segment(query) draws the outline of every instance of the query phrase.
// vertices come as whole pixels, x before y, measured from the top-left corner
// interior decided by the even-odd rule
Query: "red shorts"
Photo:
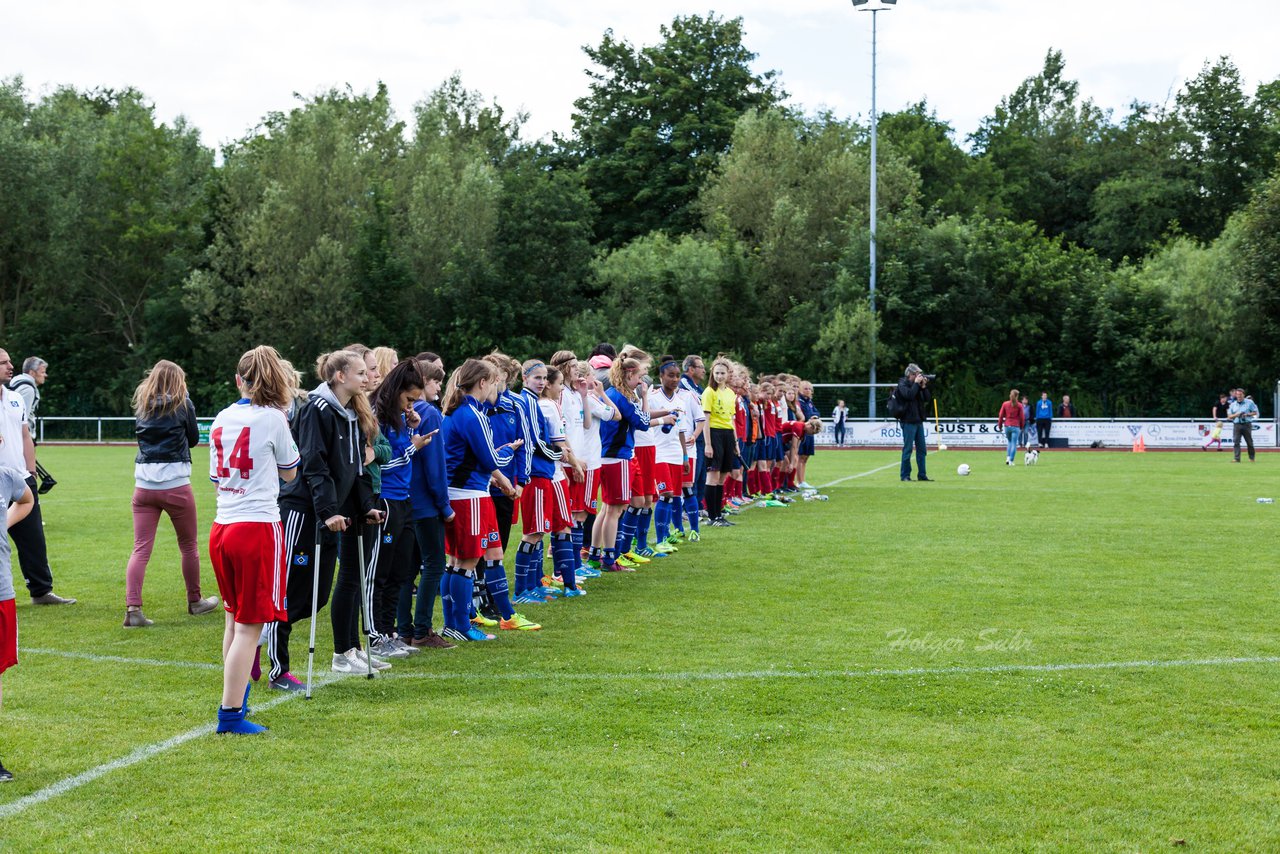
[[[565,468],[566,479],[564,483],[569,510],[571,514],[583,512],[594,512],[595,495],[597,487],[597,469],[585,471],[583,482],[574,482],[572,468]]]
[[[622,460],[614,462],[605,462],[600,469],[601,497],[602,502],[607,505],[626,505],[630,503],[632,497],[631,482],[631,461]]]
[[[17,625],[15,605],[15,598],[0,602],[0,674],[18,663],[17,650]]]
[[[682,468],[679,464],[663,463],[656,463],[655,468],[655,484],[656,494],[677,494],[681,491],[683,476]]]
[[[655,481],[656,477],[656,448],[652,446],[639,446],[634,448],[634,455],[631,464],[631,491],[633,496],[653,496],[657,494]]]
[[[210,531],[209,550],[212,564],[225,611],[238,623],[253,624],[289,620],[285,603],[288,549],[284,541],[281,522],[238,522],[224,525],[215,522]]]
[[[494,503],[491,497],[465,499],[454,499],[449,502],[456,517],[446,525],[445,552],[457,560],[470,560],[482,557],[487,548],[501,546]]]
[[[685,487],[691,487],[694,485],[695,473],[695,461],[691,458],[686,460],[682,468],[682,485]]]
[[[565,489],[568,481],[555,481],[540,477],[533,477],[522,493],[521,506],[522,532],[527,535],[559,532],[573,526]]]

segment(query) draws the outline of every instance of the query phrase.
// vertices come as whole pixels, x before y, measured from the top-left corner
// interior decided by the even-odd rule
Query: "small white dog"
[[[1039,453],[1038,449],[1032,448],[1026,451],[1024,455],[1024,464],[1028,466],[1036,465],[1038,460]]]

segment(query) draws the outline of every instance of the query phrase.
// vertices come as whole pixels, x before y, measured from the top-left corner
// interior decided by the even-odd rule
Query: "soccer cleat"
[[[618,557],[615,565],[616,565],[628,570],[633,570],[641,564],[633,560],[625,554]]]
[[[600,570],[602,561],[599,559],[592,559],[584,559],[583,564],[583,569],[588,568],[596,570]]]
[[[495,639],[495,636],[472,626],[466,633],[466,640],[471,641],[490,641]]]
[[[484,628],[492,627],[498,624],[498,621],[489,618],[480,613],[478,613],[471,617],[470,621],[473,626]]]
[[[543,576],[542,581],[542,588],[556,588],[563,587],[563,581],[557,577],[549,576]]]
[[[682,532],[674,532],[665,541],[667,545],[676,546],[686,539],[687,535]]]
[[[258,734],[268,731],[267,727],[250,722],[246,718],[246,712],[243,708],[236,710],[218,708],[216,733],[221,734]]]
[[[282,676],[269,680],[269,687],[273,689],[291,692],[305,691],[307,686],[299,680],[290,672],[286,672]]]
[[[690,531],[687,538],[688,542],[699,542],[701,538],[700,535],[700,531],[694,530]]]
[[[585,588],[574,588],[565,590],[565,597],[570,598],[579,597],[587,595]]]
[[[666,542],[664,542],[655,547],[655,554],[671,554],[676,553],[680,550],[675,546]]]
[[[723,518],[717,518],[719,519],[714,519],[709,522],[710,526],[719,528],[732,527],[733,523]]]
[[[10,782],[14,779],[13,774],[4,767],[2,763],[0,763],[0,783]]]
[[[516,596],[512,601],[515,604],[544,604],[546,599],[532,591],[527,591]]]
[[[636,565],[643,565],[651,562],[649,558],[637,553],[633,551],[630,551],[619,557],[620,563],[625,558]]]
[[[449,641],[455,641],[464,642],[469,639],[462,633],[454,629],[446,627],[441,630],[440,635],[443,638]]]
[[[581,578],[596,578],[600,576],[601,572],[599,568],[585,565],[576,571],[576,577]]]
[[[542,626],[529,620],[519,613],[513,613],[512,618],[499,621],[499,628],[503,630],[514,630],[533,631],[540,630]]]
[[[653,558],[656,553],[654,549],[646,547],[634,552],[636,556],[644,558]]]

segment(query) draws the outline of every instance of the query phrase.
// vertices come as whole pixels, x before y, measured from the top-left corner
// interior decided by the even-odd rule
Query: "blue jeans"
[[[835,442],[838,447],[844,445],[846,427],[844,422],[837,422],[834,426],[834,430]]]
[[[425,637],[432,628],[432,618],[441,578],[444,573],[444,537],[445,525],[442,519],[437,516],[413,520],[412,525],[422,558],[422,563],[418,569],[416,603],[413,594],[414,579],[410,579],[399,591],[397,606],[398,633],[402,638]]]
[[[705,437],[700,435],[696,442],[696,452],[695,477],[693,486],[694,494],[699,506],[702,507],[707,480],[707,462],[705,454]]]
[[[906,480],[911,478],[911,466],[910,462],[912,446],[915,446],[918,477],[922,478],[927,477],[925,462],[927,451],[925,441],[925,426],[921,423],[909,423],[901,422],[903,445],[900,470],[900,478]]]
[[[1022,433],[1022,429],[1015,426],[1006,426],[1003,428],[1007,443],[1006,451],[1008,460],[1012,461],[1016,456],[1017,449],[1019,445]]]

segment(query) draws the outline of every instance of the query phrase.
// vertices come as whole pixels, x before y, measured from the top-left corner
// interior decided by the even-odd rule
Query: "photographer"
[[[898,382],[896,393],[901,409],[898,418],[901,425],[903,444],[900,472],[900,479],[905,482],[911,480],[911,452],[914,444],[916,454],[918,481],[929,481],[926,472],[926,449],[924,424],[928,406],[932,400],[932,394],[928,387],[930,377],[922,373],[918,365],[913,363],[908,365],[905,374]]]

